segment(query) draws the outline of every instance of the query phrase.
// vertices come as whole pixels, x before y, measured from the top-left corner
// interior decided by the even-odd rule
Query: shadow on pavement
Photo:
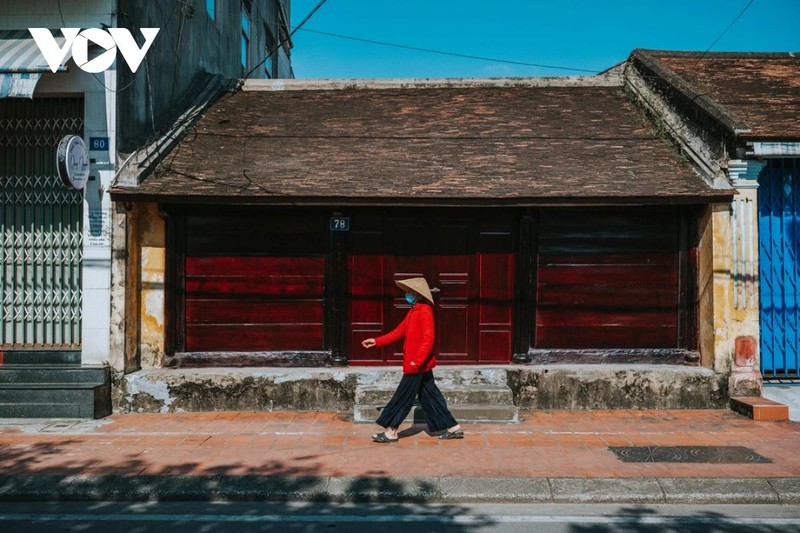
[[[715,512],[699,511],[695,513],[679,516],[665,517],[653,508],[632,507],[619,509],[615,516],[625,519],[608,524],[585,524],[573,525],[567,530],[571,533],[640,533],[644,532],[653,533],[784,533],[788,531],[800,531],[795,525],[789,529],[784,525],[743,524],[741,518],[728,516]]]

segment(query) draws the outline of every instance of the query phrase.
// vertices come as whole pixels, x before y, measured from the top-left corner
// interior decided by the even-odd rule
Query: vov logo
[[[63,47],[59,45],[48,28],[28,28],[31,34],[51,70],[55,74],[71,48],[72,56],[79,68],[90,73],[98,73],[110,68],[116,57],[116,51],[119,50],[132,72],[136,72],[158,33],[161,28],[140,28],[145,40],[144,44],[140,49],[129,30],[124,28],[91,28],[83,30],[79,28],[60,28],[65,40]],[[107,50],[89,62],[88,55],[89,41],[98,45]]]

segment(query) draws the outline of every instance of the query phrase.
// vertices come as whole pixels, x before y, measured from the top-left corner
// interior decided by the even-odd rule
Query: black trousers
[[[421,374],[404,375],[401,380],[392,398],[384,408],[376,423],[384,428],[398,428],[409,413],[417,396],[426,415],[428,427],[431,432],[439,431],[456,426],[457,422],[447,407],[446,401],[436,384],[432,370]]]

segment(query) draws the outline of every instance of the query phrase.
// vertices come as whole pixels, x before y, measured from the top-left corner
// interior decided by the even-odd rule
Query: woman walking
[[[397,442],[398,438],[397,430],[412,408],[417,396],[425,413],[430,432],[446,431],[439,439],[461,439],[464,435],[460,426],[449,410],[445,399],[436,385],[432,370],[436,363],[432,350],[434,342],[433,296],[425,278],[413,278],[396,281],[397,286],[406,291],[406,299],[411,308],[402,322],[392,331],[376,338],[368,338],[362,341],[362,346],[368,348],[385,346],[405,336],[403,348],[403,376],[392,398],[384,408],[376,423],[384,428],[384,432],[372,435],[373,441],[381,443]]]

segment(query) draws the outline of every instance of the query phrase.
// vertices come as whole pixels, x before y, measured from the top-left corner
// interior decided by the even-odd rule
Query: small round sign
[[[58,172],[61,179],[65,186],[80,190],[84,189],[89,177],[89,153],[83,140],[80,136],[74,135],[69,135],[62,138],[57,149],[56,159]]]

